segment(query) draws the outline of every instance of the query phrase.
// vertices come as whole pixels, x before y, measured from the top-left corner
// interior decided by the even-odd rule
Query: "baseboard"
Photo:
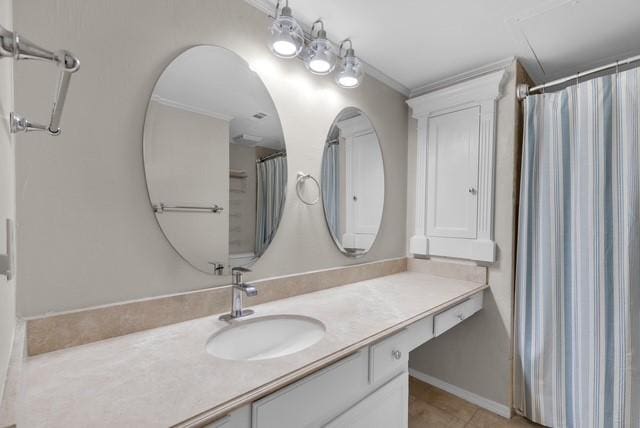
[[[427,383],[465,400],[480,407],[506,418],[511,418],[511,409],[506,405],[496,402],[463,389],[426,374],[411,368],[409,368],[409,375],[423,382]]]

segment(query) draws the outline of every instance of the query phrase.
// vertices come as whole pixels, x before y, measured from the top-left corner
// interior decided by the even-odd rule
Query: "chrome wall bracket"
[[[0,254],[0,275],[5,275],[8,281],[12,279],[14,275],[15,266],[14,259],[14,253],[13,249],[14,243],[14,232],[13,223],[10,219],[6,219],[6,254]]]
[[[60,125],[61,117],[69,86],[71,75],[79,69],[80,61],[68,51],[62,50],[53,52],[40,47],[15,33],[0,26],[0,58],[8,57],[18,60],[40,60],[54,63],[60,70],[60,75],[49,123],[45,125],[30,121],[24,117],[15,113],[10,114],[10,128],[12,133],[35,131],[44,131],[55,137],[61,133]]]
[[[516,90],[516,94],[517,98],[519,101],[523,101],[529,94],[530,90],[530,86],[528,84],[522,83],[517,85]]]

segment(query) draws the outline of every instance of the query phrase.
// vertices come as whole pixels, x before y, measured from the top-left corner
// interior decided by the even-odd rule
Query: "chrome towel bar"
[[[0,26],[0,57],[10,57],[19,60],[27,59],[47,61],[56,64],[60,69],[60,75],[51,114],[49,125],[44,125],[33,122],[22,116],[12,112],[10,116],[10,127],[12,133],[34,131],[44,131],[53,136],[59,135],[61,131],[59,126],[70,81],[71,75],[79,69],[80,63],[78,59],[66,50],[60,50],[53,52],[40,47],[15,33]]]
[[[305,204],[311,206],[317,204],[320,198],[321,188],[320,184],[316,178],[309,174],[302,172],[298,172],[297,176],[296,187],[296,193],[299,199]],[[311,180],[315,185],[317,187],[318,195],[315,199],[310,201],[304,198],[301,192],[301,188],[307,180]]]
[[[161,203],[159,204],[154,204],[153,207],[154,212],[158,214],[166,212],[182,212],[219,213],[225,209],[215,204],[212,206],[190,206],[168,205]]]

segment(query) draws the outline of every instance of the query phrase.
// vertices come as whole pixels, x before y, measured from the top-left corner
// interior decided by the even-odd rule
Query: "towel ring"
[[[297,176],[298,176],[296,184],[296,192],[299,199],[305,204],[310,206],[318,203],[319,201],[321,189],[320,191],[320,185],[316,178],[314,178],[311,174],[307,174],[302,172],[298,172]],[[314,200],[310,202],[304,199],[300,191],[301,186],[309,179],[315,183],[318,190],[318,197]]]

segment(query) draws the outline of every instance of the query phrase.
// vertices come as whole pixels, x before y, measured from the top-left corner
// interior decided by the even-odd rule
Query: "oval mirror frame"
[[[378,134],[373,124],[365,112],[356,107],[346,107],[340,111],[334,120],[327,135],[323,152],[321,172],[321,194],[326,224],[330,234],[337,248],[346,256],[355,258],[363,256],[368,253],[375,243],[381,228],[384,211],[385,189],[385,178],[384,159]],[[366,210],[358,209],[365,206]]]
[[[148,102],[144,123],[143,142],[144,169],[149,200],[160,229],[174,250],[193,267],[207,274],[228,275],[232,266],[252,266],[268,248],[279,228],[286,200],[287,184],[287,159],[283,128],[274,102],[264,82],[242,57],[229,49],[213,45],[199,45],[185,49],[166,66],[156,81]],[[153,112],[160,105],[194,117],[187,121],[163,117]],[[185,136],[181,131],[194,129],[193,120],[202,125],[199,132],[210,140],[203,142],[204,137]],[[236,188],[245,188],[246,201],[237,202]],[[239,225],[236,213],[248,213],[239,217],[253,217]],[[171,144],[173,138],[182,144]],[[213,187],[209,183],[221,183]]]

